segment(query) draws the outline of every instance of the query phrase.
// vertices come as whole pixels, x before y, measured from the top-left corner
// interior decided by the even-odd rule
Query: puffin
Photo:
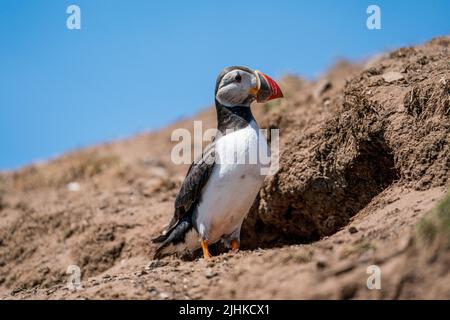
[[[191,255],[201,248],[205,260],[212,257],[209,251],[209,245],[222,241],[226,247],[234,252],[239,251],[241,226],[263,184],[265,176],[261,170],[264,165],[257,155],[262,145],[269,154],[265,136],[260,131],[250,107],[253,102],[266,102],[273,99],[282,98],[283,94],[278,84],[268,76],[260,71],[241,66],[232,66],[223,69],[217,77],[215,88],[215,103],[217,118],[217,133],[210,144],[203,150],[202,155],[191,164],[175,201],[173,218],[163,232],[151,241],[158,244],[154,256],[155,260],[174,254],[181,256]]]

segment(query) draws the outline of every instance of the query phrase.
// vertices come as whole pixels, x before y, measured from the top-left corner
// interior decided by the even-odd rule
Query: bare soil
[[[170,162],[170,135],[174,128],[193,129],[193,120],[202,120],[204,128],[215,127],[215,114],[212,108],[157,132],[146,133],[127,139],[72,152],[53,160],[0,175],[0,298],[7,299],[291,299],[327,298],[340,299],[360,298],[381,299],[450,298],[450,244],[445,215],[436,213],[436,205],[446,196],[450,181],[450,37],[440,37],[420,46],[400,49],[359,64],[340,62],[318,81],[309,81],[293,76],[286,76],[280,81],[286,99],[252,107],[261,128],[280,128],[280,170],[273,176],[268,177],[244,224],[242,236],[242,250],[235,255],[216,247],[216,255],[210,262],[199,259],[189,261],[171,257],[161,260],[151,260],[155,247],[149,242],[171,218],[174,200],[187,168]],[[369,290],[367,268],[372,264],[381,269],[381,290]],[[81,290],[69,290],[67,268],[76,264],[81,270]],[[70,191],[67,185],[74,182],[79,184],[79,191]]]

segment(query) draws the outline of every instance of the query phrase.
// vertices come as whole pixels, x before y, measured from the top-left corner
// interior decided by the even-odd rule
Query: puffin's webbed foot
[[[203,253],[204,259],[207,260],[211,258],[212,258],[211,253],[210,255],[208,247],[208,243],[207,241],[202,239],[201,241],[201,245]]]
[[[233,252],[238,252],[239,250],[239,245],[240,247],[238,240],[234,239],[232,241],[231,239],[231,243],[230,245]]]

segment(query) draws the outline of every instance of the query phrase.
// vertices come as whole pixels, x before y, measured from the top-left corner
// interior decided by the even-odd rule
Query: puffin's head
[[[216,82],[215,95],[216,100],[221,104],[228,107],[239,106],[249,106],[253,101],[264,102],[274,99],[283,97],[281,90],[277,83],[271,78],[259,71],[239,66],[232,66],[222,70],[218,77]]]

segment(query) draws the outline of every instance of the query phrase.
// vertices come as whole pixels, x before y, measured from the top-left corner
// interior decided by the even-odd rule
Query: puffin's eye
[[[235,81],[237,82],[241,82],[242,78],[239,72],[238,72],[236,76],[235,77]]]

